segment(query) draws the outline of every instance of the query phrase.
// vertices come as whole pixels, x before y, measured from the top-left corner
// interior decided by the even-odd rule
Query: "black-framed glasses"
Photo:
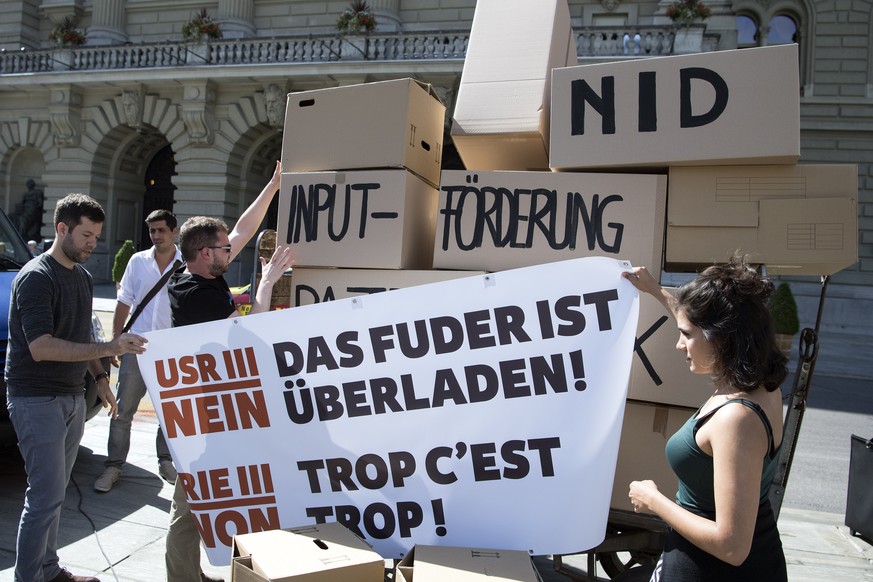
[[[201,248],[217,249],[221,249],[228,253],[232,253],[232,247],[229,243],[228,245],[219,245],[221,246],[209,245]]]

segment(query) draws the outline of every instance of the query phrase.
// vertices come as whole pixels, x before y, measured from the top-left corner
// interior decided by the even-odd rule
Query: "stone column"
[[[737,43],[736,16],[733,11],[731,0],[706,0],[705,4],[711,9],[712,14],[710,18],[705,21],[707,34],[718,34],[718,41],[715,50],[722,50],[737,49]]]
[[[253,0],[219,0],[217,16],[221,26],[223,38],[234,39],[243,38],[255,36],[255,28],[253,22]]]
[[[400,0],[369,0],[369,4],[376,18],[377,28],[377,32],[395,32],[401,30],[401,23],[399,15],[399,8]]]
[[[99,45],[122,44],[128,40],[125,28],[125,0],[94,0],[91,25],[87,31],[87,41],[89,45]]]
[[[60,24],[64,17],[71,17],[75,23],[78,23],[85,11],[82,5],[82,0],[64,1],[66,0],[44,0],[38,8],[49,20],[52,26]]]

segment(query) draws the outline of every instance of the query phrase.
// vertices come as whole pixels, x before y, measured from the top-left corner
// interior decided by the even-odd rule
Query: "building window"
[[[737,44],[738,48],[745,48],[766,45],[775,45],[795,43],[799,42],[798,25],[793,17],[783,14],[778,14],[773,17],[760,28],[758,17],[748,14],[741,14],[736,16]],[[759,30],[766,30],[766,43],[762,42]]]
[[[769,24],[768,41],[768,45],[788,44],[797,42],[797,38],[798,26],[794,19],[788,16],[780,14],[773,17]]]
[[[736,17],[737,37],[737,42],[738,48],[743,48],[758,46],[758,24],[752,17],[745,15],[739,15]]]

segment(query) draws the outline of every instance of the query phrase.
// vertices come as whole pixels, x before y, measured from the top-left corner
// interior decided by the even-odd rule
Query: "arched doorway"
[[[173,210],[175,186],[172,182],[172,177],[176,175],[175,169],[176,165],[174,154],[170,145],[166,145],[154,155],[145,173],[145,190],[143,200],[141,225],[152,211],[159,209]],[[151,248],[151,243],[147,228],[142,228],[139,246],[139,250]]]

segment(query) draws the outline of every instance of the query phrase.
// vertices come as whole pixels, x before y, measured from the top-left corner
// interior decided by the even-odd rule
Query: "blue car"
[[[4,212],[0,208],[0,369],[5,369],[5,361],[8,339],[8,315],[12,283],[20,268],[33,257],[27,245]],[[16,444],[17,439],[6,409],[6,381],[0,374],[0,447]],[[96,383],[89,372],[83,379],[86,401],[86,418],[90,419],[102,409],[102,402],[97,396]],[[96,341],[104,341],[103,327],[96,315],[92,313],[92,331]],[[109,371],[108,360],[104,366]]]

